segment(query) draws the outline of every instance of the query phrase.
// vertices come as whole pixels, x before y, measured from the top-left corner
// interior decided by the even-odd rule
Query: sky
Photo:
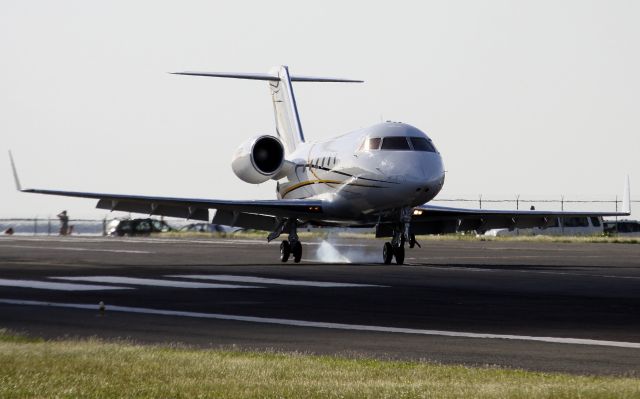
[[[0,217],[47,217],[67,208],[72,218],[102,218],[106,212],[94,209],[95,201],[16,193],[6,151],[12,149],[23,186],[66,190],[223,199],[275,199],[275,181],[254,185],[241,182],[231,171],[231,155],[242,142],[259,134],[276,133],[267,83],[171,75],[166,72],[189,70],[212,71],[267,72],[273,65],[288,65],[292,74],[346,77],[365,80],[366,84],[293,84],[306,140],[322,140],[385,120],[405,121],[427,132],[441,152],[447,172],[446,183],[438,198],[524,198],[611,199],[622,195],[624,176],[630,175],[632,198],[640,180],[639,152],[640,144],[640,1],[423,1],[363,2],[327,1],[309,3],[290,1],[47,1],[1,0],[0,27]],[[613,204],[565,205],[565,209],[613,210]],[[559,209],[559,204],[547,204],[547,209]]]

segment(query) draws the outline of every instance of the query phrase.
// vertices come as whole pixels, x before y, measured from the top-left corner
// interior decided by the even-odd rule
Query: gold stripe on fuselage
[[[344,181],[323,179],[319,179],[317,180],[310,180],[301,182],[294,185],[290,187],[288,187],[282,195],[283,199],[287,194],[299,188],[310,185],[315,184],[337,184],[351,186],[359,187],[376,188],[388,188],[383,186],[370,185]]]
[[[295,184],[292,186],[286,189],[286,191],[281,195],[285,196],[292,191],[305,186],[313,184],[324,183],[341,184],[344,182],[336,180],[320,179],[316,179],[318,180],[311,180],[305,181]]]

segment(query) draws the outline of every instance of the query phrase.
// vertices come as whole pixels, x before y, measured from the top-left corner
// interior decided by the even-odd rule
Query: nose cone
[[[429,152],[396,152],[395,154],[386,157],[381,166],[381,171],[387,175],[389,179],[398,184],[394,189],[398,195],[405,197],[411,206],[419,205],[435,197],[441,189],[444,182],[444,167],[440,154]]]

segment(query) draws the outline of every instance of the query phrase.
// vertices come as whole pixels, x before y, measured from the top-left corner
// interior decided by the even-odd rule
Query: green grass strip
[[[124,342],[106,342],[94,339],[53,341],[32,340],[0,330],[0,398],[123,398],[348,398],[352,397],[385,398],[634,398],[640,397],[640,380],[632,378],[581,376],[502,369],[443,365],[421,362],[390,361],[293,354],[195,349],[183,347],[145,346]]]

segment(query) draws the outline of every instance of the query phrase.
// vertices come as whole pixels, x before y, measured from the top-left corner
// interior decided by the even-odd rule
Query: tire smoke
[[[325,263],[380,263],[381,259],[381,255],[374,248],[358,246],[358,247],[343,245],[337,246],[327,240],[323,240],[318,247],[316,254],[316,260]]]

